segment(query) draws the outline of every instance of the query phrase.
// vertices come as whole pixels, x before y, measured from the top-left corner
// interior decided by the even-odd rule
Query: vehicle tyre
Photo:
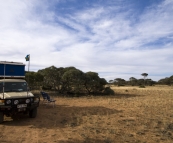
[[[29,113],[29,117],[31,118],[35,118],[37,115],[37,108],[32,109]]]
[[[3,112],[0,112],[0,123],[2,123],[4,119],[4,115]]]

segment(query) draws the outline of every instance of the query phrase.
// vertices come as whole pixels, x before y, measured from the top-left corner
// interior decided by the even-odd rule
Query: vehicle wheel
[[[31,118],[35,118],[37,115],[37,108],[32,109],[29,113],[29,117]]]
[[[4,115],[3,112],[0,112],[0,123],[2,123],[4,119]]]

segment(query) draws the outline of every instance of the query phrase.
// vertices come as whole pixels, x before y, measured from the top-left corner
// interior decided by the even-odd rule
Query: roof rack
[[[21,62],[16,62],[10,61],[12,62],[8,61],[0,61],[0,64],[10,64],[21,65],[25,65]]]

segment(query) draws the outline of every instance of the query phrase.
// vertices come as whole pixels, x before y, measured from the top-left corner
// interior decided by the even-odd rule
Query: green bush
[[[50,86],[42,86],[42,89],[45,90],[51,90],[53,88]]]
[[[115,94],[113,90],[109,87],[106,87],[103,92],[104,95],[114,95]]]

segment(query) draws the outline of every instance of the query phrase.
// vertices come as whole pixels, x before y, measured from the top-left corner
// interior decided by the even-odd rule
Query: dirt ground
[[[21,114],[13,119],[9,117],[5,117],[5,121],[0,126],[0,143],[122,143],[126,142],[131,143],[173,143],[173,87],[167,86],[155,86],[153,87],[140,88],[138,87],[110,87],[116,92],[115,96],[99,97],[91,97],[72,98],[56,97],[56,106],[46,105],[41,102],[40,106],[38,109],[38,114],[36,118],[32,119],[25,115]]]

